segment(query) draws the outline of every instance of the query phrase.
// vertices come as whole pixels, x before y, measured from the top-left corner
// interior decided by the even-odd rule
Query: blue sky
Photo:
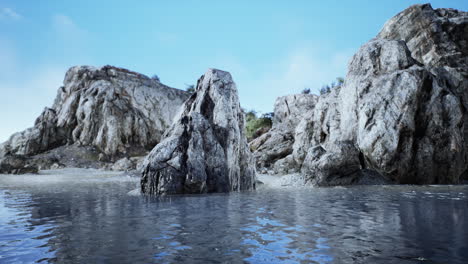
[[[0,0],[0,142],[4,141],[13,133],[31,126],[44,107],[51,105],[67,69],[74,65],[91,65],[100,66],[109,64],[130,69],[147,75],[158,74],[163,83],[176,88],[184,88],[186,84],[193,84],[208,68],[212,67],[230,71],[238,87],[242,106],[247,109],[255,109],[261,112],[271,112],[276,97],[299,92],[307,86],[315,93],[324,84],[331,82],[338,76],[345,76],[347,62],[359,47],[378,33],[385,21],[410,5],[421,2],[408,0],[380,1],[273,1],[86,1],[45,1]],[[447,7],[468,11],[468,0],[440,0],[431,2],[434,8]]]

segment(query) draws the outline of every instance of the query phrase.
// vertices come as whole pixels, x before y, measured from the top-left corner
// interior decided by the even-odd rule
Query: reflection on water
[[[68,170],[36,176],[0,176],[0,263],[224,263],[422,263],[468,263],[468,186],[389,186],[305,189],[265,189],[254,192],[154,198],[128,195],[138,185],[138,179],[111,173],[104,175],[98,171]]]

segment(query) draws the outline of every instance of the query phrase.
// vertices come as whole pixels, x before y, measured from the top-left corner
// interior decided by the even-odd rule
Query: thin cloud
[[[58,88],[62,85],[66,67],[50,65],[39,65],[36,71],[28,69],[26,72],[21,73],[29,77],[22,80],[0,81],[0,91],[8,96],[0,97],[0,104],[3,113],[14,113],[14,115],[9,114],[1,115],[0,121],[4,124],[0,128],[0,144],[8,139],[12,134],[23,130],[34,125],[34,121],[39,115],[45,107],[51,107],[54,99],[57,93]]]
[[[336,77],[344,77],[347,69],[347,64],[351,56],[352,52],[346,51],[323,55],[324,52],[319,48],[311,46],[307,48],[299,48],[293,50],[264,70],[262,74],[255,76],[251,76],[247,79],[242,78],[238,81],[241,97],[245,95],[241,100],[247,109],[254,108],[262,112],[268,112],[273,110],[273,106],[275,101],[278,96],[300,93],[304,88],[310,88],[313,93],[318,94],[321,87],[335,80]],[[257,99],[262,97],[262,100]],[[243,91],[249,91],[244,93]]]
[[[57,93],[57,89],[62,85],[65,72],[70,66],[92,61],[87,59],[89,56],[86,49],[88,42],[88,32],[80,27],[70,17],[63,15],[56,15],[51,18],[49,41],[51,45],[40,52],[50,55],[46,61],[22,57],[17,49],[14,40],[8,39],[4,36],[0,36],[0,81],[0,90],[4,96],[0,96],[0,111],[4,113],[16,113],[12,115],[0,115],[0,123],[5,125],[0,127],[0,143],[8,139],[10,135],[33,125],[34,121],[46,106],[50,108]]]
[[[12,9],[10,8],[5,7],[5,8],[0,9],[0,19],[17,20],[19,20],[23,18],[23,17]]]
[[[58,14],[53,16],[53,24],[54,28],[57,32],[57,33],[65,35],[80,35],[85,34],[85,31],[75,24],[75,22],[68,16],[62,14]]]
[[[54,37],[53,43],[50,48],[53,49],[53,54],[61,54],[65,61],[69,61],[86,62],[90,60],[88,56],[91,42],[91,34],[77,23],[69,16],[62,14],[57,14],[52,17],[53,38]]]

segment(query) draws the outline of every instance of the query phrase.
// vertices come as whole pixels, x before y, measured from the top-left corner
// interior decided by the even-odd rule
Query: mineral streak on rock
[[[209,69],[198,81],[196,91],[184,104],[179,115],[165,135],[163,140],[153,149],[144,162],[141,186],[143,193],[155,195],[168,194],[221,192],[251,190],[255,188],[255,174],[254,161],[248,146],[244,130],[244,116],[240,106],[236,86],[228,72],[213,69]]]

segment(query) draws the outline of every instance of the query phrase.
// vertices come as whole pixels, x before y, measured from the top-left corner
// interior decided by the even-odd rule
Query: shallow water
[[[132,194],[138,183],[138,179],[113,173],[88,170],[47,171],[45,175],[27,176],[12,176],[0,175],[0,263],[256,263],[468,263],[468,186],[366,186],[327,188],[279,189],[263,188],[255,192],[150,198]]]

